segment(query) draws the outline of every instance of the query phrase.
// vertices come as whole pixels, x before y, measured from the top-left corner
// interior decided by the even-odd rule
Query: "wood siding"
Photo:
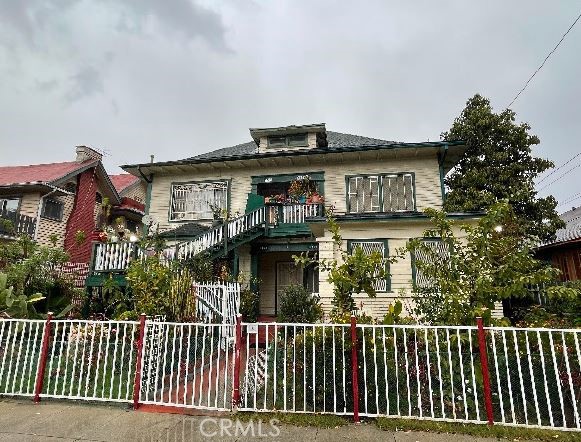
[[[308,157],[282,159],[281,162],[287,161],[289,165],[271,165],[270,161],[255,162],[256,168],[230,168],[218,168],[213,171],[201,172],[179,172],[162,175],[155,175],[153,180],[149,214],[155,217],[161,229],[167,229],[179,226],[178,222],[169,223],[168,219],[170,200],[171,184],[175,182],[183,182],[201,180],[230,180],[230,208],[232,213],[244,213],[248,194],[251,192],[251,176],[262,175],[293,174],[298,175],[311,172],[324,171],[324,192],[327,205],[335,205],[337,213],[346,213],[346,188],[345,177],[349,175],[382,173],[415,172],[416,210],[421,211],[428,207],[440,208],[442,203],[438,162],[435,154],[427,156],[396,156],[387,152],[378,157],[378,152],[367,155],[325,155],[326,163],[309,162]],[[294,167],[291,162],[297,163]]]

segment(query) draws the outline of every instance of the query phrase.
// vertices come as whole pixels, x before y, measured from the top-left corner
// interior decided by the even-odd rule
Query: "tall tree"
[[[477,94],[468,100],[465,108],[455,120],[450,130],[441,134],[442,141],[463,140],[467,143],[467,150],[457,165],[446,177],[445,182],[449,189],[444,207],[448,211],[469,211],[486,210],[499,200],[507,200],[516,214],[521,234],[532,235],[544,240],[553,238],[557,229],[565,225],[556,212],[557,202],[553,196],[538,198],[533,181],[537,175],[555,166],[552,161],[532,156],[532,147],[540,143],[538,137],[529,133],[531,127],[526,123],[516,124],[514,111],[506,109],[499,113],[494,113],[489,100]]]

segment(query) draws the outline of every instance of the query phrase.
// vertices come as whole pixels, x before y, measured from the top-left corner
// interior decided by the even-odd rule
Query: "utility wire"
[[[581,163],[578,164],[562,174],[558,177],[545,186],[538,190],[539,193],[553,184],[558,181],[571,172],[579,167],[581,167]]]
[[[530,77],[526,82],[522,89],[520,90],[506,108],[510,108],[512,105],[519,97],[522,93],[526,89],[528,85],[538,72],[542,69],[546,62],[550,57],[556,50],[563,41],[567,35],[581,18],[581,12],[572,24],[563,35],[559,41],[553,49],[549,53],[545,58],[541,64]]]
[[[579,192],[574,194],[573,194],[566,197],[563,200],[559,205],[562,205],[567,204],[571,202],[580,198],[581,198],[581,192]]]
[[[581,152],[580,152],[558,167],[553,169],[550,173],[546,175],[542,178],[536,183],[538,185],[556,172],[571,162],[578,157],[581,156]]]

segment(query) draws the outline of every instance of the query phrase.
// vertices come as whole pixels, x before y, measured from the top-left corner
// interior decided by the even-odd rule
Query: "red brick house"
[[[27,234],[37,242],[44,245],[54,244],[62,247],[69,253],[72,262],[89,262],[91,253],[91,243],[95,231],[100,229],[103,218],[100,214],[103,203],[108,201],[112,208],[111,213],[115,216],[123,216],[136,226],[143,213],[143,204],[131,198],[140,196],[142,186],[139,179],[126,174],[109,177],[102,163],[102,154],[86,146],[77,146],[75,161],[45,164],[0,167],[0,217],[3,221],[0,225],[0,239],[11,240],[22,234]]]

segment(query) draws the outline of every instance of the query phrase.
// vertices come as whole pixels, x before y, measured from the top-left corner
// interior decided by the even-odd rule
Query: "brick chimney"
[[[81,163],[90,160],[102,160],[102,154],[91,148],[83,145],[78,145],[80,146],[76,146],[76,160],[74,161]]]

